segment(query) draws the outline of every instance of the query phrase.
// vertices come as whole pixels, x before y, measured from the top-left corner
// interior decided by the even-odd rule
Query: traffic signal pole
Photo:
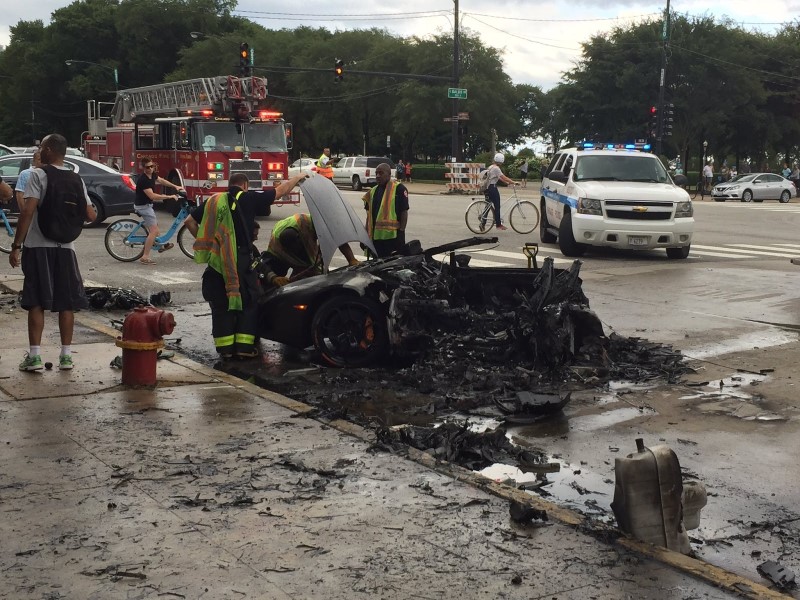
[[[662,151],[662,142],[664,135],[664,120],[665,112],[664,107],[665,85],[667,62],[667,51],[669,39],[670,0],[667,0],[666,8],[663,22],[662,35],[662,56],[659,87],[658,103],[657,105],[659,118],[656,133],[656,154],[660,156]]]
[[[453,61],[453,88],[459,88],[459,0],[454,0],[454,38]],[[452,111],[451,152],[453,161],[458,163],[461,159],[461,152],[459,140],[458,102],[458,98],[452,98]]]

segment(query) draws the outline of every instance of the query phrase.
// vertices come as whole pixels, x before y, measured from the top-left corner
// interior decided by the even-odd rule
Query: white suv
[[[693,206],[687,192],[673,182],[665,168],[655,155],[639,150],[648,147],[630,144],[619,146],[607,144],[601,145],[587,143],[577,148],[562,149],[554,157],[544,174],[541,189],[540,239],[544,243],[558,242],[562,254],[572,257],[582,255],[589,246],[602,246],[623,249],[646,249],[665,248],[668,258],[681,259],[688,257],[694,228]]]

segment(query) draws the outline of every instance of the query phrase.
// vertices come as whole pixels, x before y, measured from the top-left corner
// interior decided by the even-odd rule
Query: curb
[[[508,501],[514,501],[535,509],[546,511],[549,518],[588,535],[599,541],[613,546],[617,545],[742,597],[755,600],[766,599],[784,600],[790,597],[747,578],[701,560],[673,551],[628,537],[616,528],[588,519],[582,514],[508,485],[500,483],[462,467],[438,459],[425,452],[409,447],[402,456],[431,470]],[[339,419],[326,421],[308,415],[316,411],[314,407],[265,389],[235,376],[201,364],[176,351],[173,358],[167,359],[188,369],[294,412],[312,419],[371,445],[376,441],[373,432],[353,423]],[[119,336],[119,331],[83,313],[76,313],[75,320],[83,326],[113,338]],[[16,293],[14,289],[0,281],[0,290]]]

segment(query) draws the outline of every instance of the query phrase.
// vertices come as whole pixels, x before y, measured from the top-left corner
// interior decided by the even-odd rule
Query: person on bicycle
[[[178,192],[185,191],[183,187],[174,184],[158,176],[156,163],[148,156],[140,160],[143,172],[137,179],[136,186],[136,193],[134,205],[134,212],[143,219],[148,232],[140,262],[147,265],[156,265],[155,261],[151,259],[150,254],[156,238],[159,234],[158,223],[153,206],[153,202],[170,199],[179,200],[176,194],[171,195],[159,194],[155,191],[155,186],[160,184],[174,188]],[[171,242],[164,245],[161,251],[168,250],[175,246]]]
[[[500,194],[497,185],[500,180],[509,185],[519,185],[519,183],[504,175],[501,170],[500,165],[504,163],[504,155],[499,152],[495,154],[493,163],[488,168],[488,184],[485,194],[486,200],[492,202],[496,228],[499,230],[507,230],[507,227],[503,225],[501,221],[500,200]]]
[[[705,195],[706,191],[710,192],[711,188],[711,184],[713,176],[713,170],[710,161],[702,168],[702,177],[701,198]]]

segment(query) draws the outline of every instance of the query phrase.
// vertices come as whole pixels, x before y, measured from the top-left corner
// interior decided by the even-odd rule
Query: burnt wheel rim
[[[377,328],[374,317],[369,307],[357,302],[348,302],[331,309],[317,325],[315,333],[316,341],[320,350],[326,358],[336,363],[345,364],[357,363],[373,357],[379,344]]]

